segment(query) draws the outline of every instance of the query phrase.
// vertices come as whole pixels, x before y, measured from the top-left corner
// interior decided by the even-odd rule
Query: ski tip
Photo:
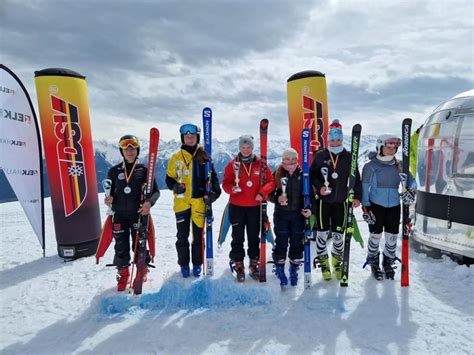
[[[212,116],[212,112],[211,108],[207,107],[204,107],[202,111],[203,115],[203,117],[210,117]]]
[[[269,123],[269,120],[265,118],[260,121],[260,126],[263,128],[267,128]]]

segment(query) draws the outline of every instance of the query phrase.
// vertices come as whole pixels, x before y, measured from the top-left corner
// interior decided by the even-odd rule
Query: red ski
[[[266,247],[267,235],[269,232],[270,225],[267,213],[267,202],[265,198],[260,204],[260,227],[261,231],[260,236],[260,246],[259,269],[259,282],[266,282]],[[260,141],[261,157],[260,180],[260,184],[261,188],[265,185],[267,181],[267,137],[269,120],[263,118],[260,123]]]
[[[153,226],[150,215],[144,216],[140,214],[138,222],[134,255],[137,272],[135,279],[132,286],[134,295],[138,295],[142,293],[142,287],[145,280],[148,269],[148,266],[145,261],[147,248],[147,241],[151,231],[153,230]],[[150,140],[147,171],[147,178],[143,188],[141,204],[152,194],[155,177],[155,170],[156,166],[159,140],[159,130],[156,128],[151,128],[150,133]],[[154,257],[154,239],[153,244],[149,243],[151,256]],[[131,281],[133,278],[133,267],[132,270]]]
[[[402,213],[402,252],[401,265],[402,263],[401,272],[401,287],[409,287],[409,239],[411,223],[409,215],[409,205],[403,202]],[[402,127],[402,175],[401,173],[402,187],[405,192],[409,183],[410,174],[409,170],[410,162],[410,140],[412,120],[413,119],[407,118],[403,120]]]

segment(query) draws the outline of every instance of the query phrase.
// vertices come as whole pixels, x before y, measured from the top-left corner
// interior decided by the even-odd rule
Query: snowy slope
[[[174,217],[172,211],[172,195],[166,190],[152,211],[157,230],[157,246],[156,269],[151,271],[151,281],[144,286],[144,295],[137,297],[115,293],[115,271],[105,267],[114,254],[111,248],[98,266],[93,257],[65,263],[57,256],[50,202],[46,199],[47,247],[46,257],[42,258],[38,243],[17,202],[0,204],[1,229],[0,270],[1,279],[0,354],[223,354],[227,353],[302,354],[473,354],[473,326],[474,322],[473,285],[474,269],[460,266],[448,259],[434,260],[418,254],[411,253],[411,286],[401,290],[398,273],[395,281],[376,282],[362,266],[366,252],[353,242],[349,288],[341,289],[336,281],[324,282],[318,270],[313,270],[313,289],[304,292],[302,285],[281,291],[277,279],[270,275],[264,285],[249,279],[243,284],[236,283],[228,269],[229,240],[221,250],[216,250],[215,275],[212,279],[181,279],[176,261]],[[219,220],[226,201],[225,195],[215,203],[215,214]],[[363,235],[367,235],[367,227],[360,223]],[[213,226],[217,234],[219,222]]]

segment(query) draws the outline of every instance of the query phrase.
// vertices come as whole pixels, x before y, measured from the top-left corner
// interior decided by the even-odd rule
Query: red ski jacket
[[[266,170],[266,184],[262,187],[260,187],[260,179],[261,163],[259,158],[255,157],[251,164],[240,163],[239,176],[239,186],[242,191],[238,193],[235,193],[231,190],[236,186],[235,181],[234,162],[239,161],[235,158],[230,161],[225,168],[222,186],[225,192],[230,195],[229,202],[234,205],[248,207],[258,206],[261,203],[255,199],[257,194],[261,194],[267,200],[267,195],[275,189],[274,177],[267,165]]]

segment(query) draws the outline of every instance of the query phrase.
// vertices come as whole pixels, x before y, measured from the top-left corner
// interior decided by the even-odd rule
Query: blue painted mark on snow
[[[108,315],[116,315],[121,314],[138,309],[158,311],[167,310],[175,310],[179,309],[194,310],[203,308],[214,309],[227,309],[230,307],[247,306],[262,306],[271,304],[271,296],[268,291],[260,288],[248,288],[234,283],[227,280],[207,280],[203,279],[195,282],[188,286],[180,282],[174,281],[170,281],[164,284],[158,292],[149,294],[144,294],[139,297],[119,295],[110,296],[103,299],[99,302],[99,309],[101,313]]]

